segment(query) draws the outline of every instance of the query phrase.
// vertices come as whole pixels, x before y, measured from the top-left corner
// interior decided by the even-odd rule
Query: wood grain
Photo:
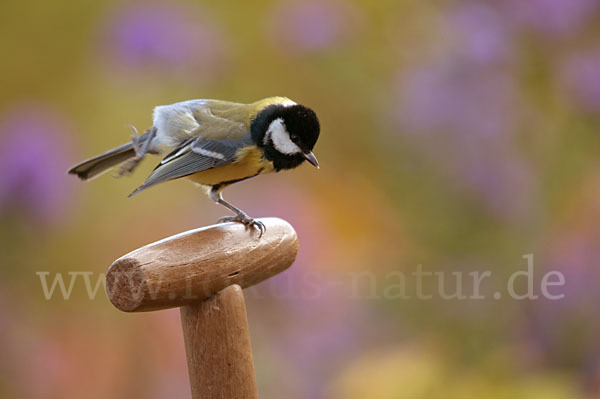
[[[193,398],[215,398],[250,399],[258,397],[252,357],[252,353],[244,299],[240,285],[232,285],[199,304],[183,306],[180,310],[185,343],[191,389]]]
[[[244,288],[254,285],[288,268],[295,260],[298,250],[298,242],[296,233],[290,224],[278,218],[261,219],[267,229],[260,239],[257,229],[247,229],[239,223],[227,223],[210,226],[182,233],[142,247],[116,260],[108,270],[106,278],[106,287],[109,300],[120,310],[131,312],[148,311],[176,307],[200,302],[232,284],[236,284]]]

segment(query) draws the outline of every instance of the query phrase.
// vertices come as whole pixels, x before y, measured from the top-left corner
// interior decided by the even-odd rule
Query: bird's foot
[[[260,232],[259,239],[266,230],[266,226],[260,221],[250,217],[246,214],[238,214],[234,216],[223,217],[218,220],[219,223],[232,222],[242,223],[247,227],[252,227],[258,229]]]
[[[136,156],[128,160],[122,164],[116,176],[114,177],[120,177],[131,174],[137,166],[142,160],[146,154],[145,147],[147,146],[143,146],[140,140],[137,129],[134,126],[130,125],[129,126],[133,132],[131,138],[132,146],[135,152]]]

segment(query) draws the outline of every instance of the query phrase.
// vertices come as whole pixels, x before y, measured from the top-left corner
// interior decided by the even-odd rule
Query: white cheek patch
[[[270,137],[276,150],[283,154],[290,155],[295,154],[303,152],[290,138],[289,134],[282,119],[278,118],[271,122],[263,141],[266,145]]]

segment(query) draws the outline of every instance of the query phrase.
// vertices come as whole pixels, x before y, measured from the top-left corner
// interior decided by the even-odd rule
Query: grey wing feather
[[[231,141],[225,140],[211,140],[200,138],[184,142],[182,146],[165,157],[142,185],[129,195],[132,196],[147,188],[162,182],[190,175],[205,170],[230,164],[236,160],[236,154],[239,149],[251,144],[251,140],[249,136],[242,140]]]

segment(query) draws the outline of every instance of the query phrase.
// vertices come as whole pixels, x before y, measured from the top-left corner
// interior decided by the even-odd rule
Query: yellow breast
[[[230,183],[252,177],[258,174],[271,173],[274,169],[272,162],[263,159],[261,150],[255,146],[241,148],[236,155],[236,161],[228,165],[223,166],[210,169],[190,175],[189,178],[194,182],[205,185],[214,185]]]

